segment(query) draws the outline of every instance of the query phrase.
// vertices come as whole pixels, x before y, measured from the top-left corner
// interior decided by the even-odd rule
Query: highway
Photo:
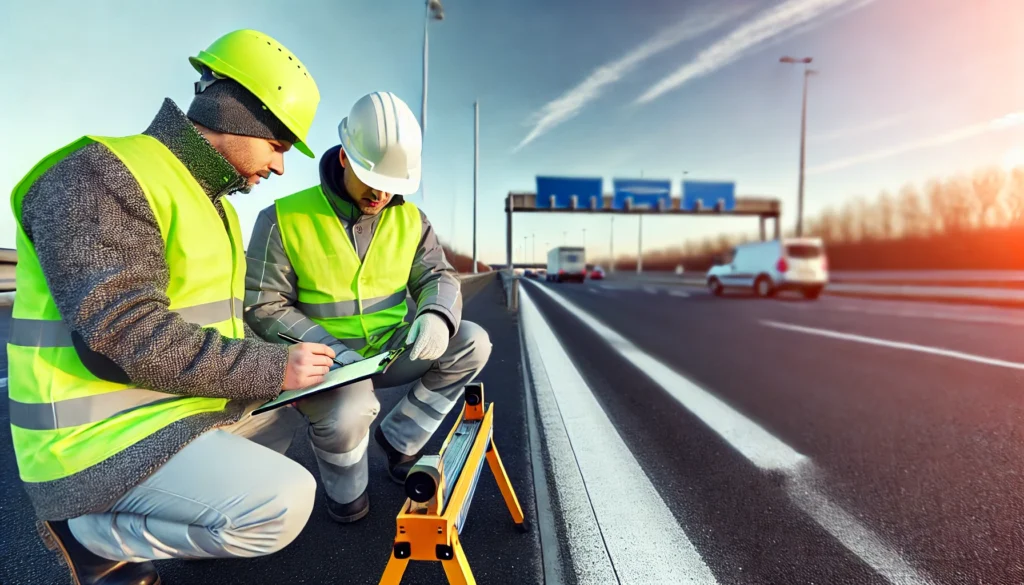
[[[523,279],[517,315],[504,311],[499,283],[489,283],[467,301],[466,315],[490,330],[494,355],[481,377],[497,412],[495,439],[532,528],[528,534],[515,533],[488,471],[483,473],[463,540],[478,582],[577,584],[631,583],[761,584],[1014,584],[1024,582],[1024,498],[1018,484],[1024,473],[1024,344],[1024,312],[1010,309],[826,297],[814,302],[785,298],[762,300],[740,295],[716,298],[692,287],[624,281],[555,284]],[[371,515],[361,523],[343,528],[329,522],[319,501],[307,528],[295,543],[273,557],[246,561],[160,562],[164,583],[376,583],[386,560],[402,490],[383,480],[382,454],[371,446]],[[0,583],[68,583],[67,577],[33,535],[30,512],[17,480],[9,447],[0,452],[0,486],[8,496],[0,504],[0,540],[14,545],[0,547]],[[413,563],[403,583],[445,583],[439,568]],[[315,471],[306,441],[296,441],[289,454]],[[9,442],[5,404],[1,406],[0,442]],[[383,391],[384,410],[397,400],[394,391]],[[5,337],[8,319],[0,317],[0,336]]]
[[[611,281],[579,285],[529,282],[520,298],[527,338],[552,330],[581,378],[696,551],[697,560],[722,583],[1023,583],[1021,514],[1024,508],[1018,480],[1024,472],[1021,422],[1024,381],[1023,313],[1002,309],[827,298],[814,302],[734,296],[718,299],[692,288]],[[645,550],[642,540],[621,551],[622,559]],[[589,448],[601,450],[608,436],[591,436]],[[621,505],[630,506],[630,496],[621,493]],[[617,529],[610,519],[604,537]]]

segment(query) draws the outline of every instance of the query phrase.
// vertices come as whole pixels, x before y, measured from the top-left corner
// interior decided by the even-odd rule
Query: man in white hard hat
[[[421,168],[421,128],[407,104],[390,92],[374,92],[359,99],[339,126],[340,143],[321,157],[319,184],[282,198],[259,214],[248,249],[245,321],[263,338],[274,341],[280,333],[330,346],[343,364],[409,344],[385,375],[374,382],[366,380],[306,399],[296,409],[279,409],[263,416],[298,418],[299,412],[315,422],[309,426],[309,435],[325,487],[329,515],[338,522],[354,522],[369,513],[367,448],[370,428],[380,409],[373,386],[392,387],[413,383],[408,393],[382,420],[373,437],[387,455],[389,476],[401,484],[420,452],[461,395],[464,386],[484,368],[492,349],[487,331],[474,323],[461,320],[462,301],[457,273],[449,263],[425,214],[402,196],[418,190]],[[416,314],[410,315],[407,294],[416,302]],[[291,425],[278,425],[288,434]]]

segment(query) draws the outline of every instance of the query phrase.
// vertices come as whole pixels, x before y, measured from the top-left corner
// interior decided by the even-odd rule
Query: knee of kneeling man
[[[470,356],[475,360],[479,360],[480,364],[485,364],[491,354],[492,346],[489,335],[485,329],[479,325],[473,322],[463,321],[460,325],[460,334],[464,336],[465,342],[471,350]]]
[[[265,535],[272,538],[266,545],[266,554],[278,552],[293,542],[303,530],[312,512],[314,506],[317,483],[313,475],[301,465],[296,464],[295,469],[282,484],[271,505],[275,508],[270,515],[276,517],[275,526]]]

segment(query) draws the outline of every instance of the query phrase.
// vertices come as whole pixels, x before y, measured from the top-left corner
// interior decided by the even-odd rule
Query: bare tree
[[[727,234],[721,234],[716,238],[715,247],[715,253],[718,254],[730,249],[735,245],[736,240],[734,236]]]
[[[837,242],[840,237],[840,233],[838,216],[834,209],[830,207],[826,207],[822,212],[819,219],[820,223],[820,235],[826,243]]]
[[[856,195],[852,201],[852,208],[854,215],[857,234],[856,238],[861,241],[871,240],[877,238],[877,227],[878,223],[877,214],[877,207],[870,205],[866,197],[862,195]]]
[[[899,196],[898,209],[902,236],[911,237],[927,235],[929,227],[928,219],[925,215],[920,194],[913,184],[908,183],[901,188]]]
[[[877,202],[877,217],[878,221],[877,232],[882,239],[892,239],[895,235],[895,227],[897,208],[895,199],[889,191],[883,191],[880,195]]]
[[[857,217],[852,202],[847,202],[842,207],[838,215],[838,218],[840,242],[845,243],[851,243],[856,241],[857,233]]]
[[[996,166],[977,170],[972,178],[974,195],[978,209],[979,227],[983,228],[988,226],[990,212],[996,212],[1000,194],[1007,180],[1005,172]]]
[[[979,208],[978,201],[975,196],[973,185],[969,178],[962,175],[958,175],[947,180],[942,187],[947,201],[947,210],[949,215],[946,219],[947,226],[951,226],[958,231],[964,231],[976,225],[977,212]]]
[[[707,256],[712,255],[716,253],[716,244],[714,240],[710,237],[706,237],[701,241],[700,248],[700,254],[703,256]]]
[[[1005,191],[1003,200],[1005,209],[1007,210],[1008,221],[1009,225],[1017,226],[1024,223],[1024,167],[1016,167],[1012,172]]]
[[[952,206],[948,200],[947,191],[943,188],[943,184],[939,180],[933,179],[928,182],[926,189],[929,206],[931,213],[931,220],[928,226],[928,233],[944,233],[954,228],[947,223],[950,216]]]

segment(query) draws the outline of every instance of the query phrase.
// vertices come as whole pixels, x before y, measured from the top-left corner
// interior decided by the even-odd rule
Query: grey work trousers
[[[245,418],[231,426],[203,433],[144,481],[125,494],[108,511],[72,518],[68,525],[78,541],[95,554],[108,559],[133,562],[175,558],[255,557],[273,553],[293,542],[305,525],[313,509],[316,480],[303,466],[283,455],[290,445],[296,426],[308,421],[308,434],[327,495],[339,503],[349,503],[362,494],[368,483],[367,450],[370,426],[380,410],[373,386],[384,388],[413,384],[406,394],[380,424],[390,444],[409,455],[421,450],[459,398],[464,386],[481,371],[490,357],[491,345],[485,329],[464,320],[444,355],[436,361],[410,360],[404,352],[383,377],[373,382],[367,380],[301,400],[296,405]],[[393,345],[403,344],[408,328],[393,335]]]

